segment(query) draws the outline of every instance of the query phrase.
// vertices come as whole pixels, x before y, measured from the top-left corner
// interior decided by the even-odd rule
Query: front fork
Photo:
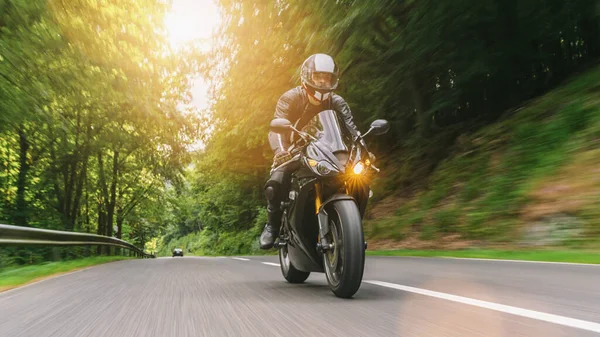
[[[326,236],[329,232],[328,215],[324,208],[320,210],[322,202],[321,199],[322,198],[321,191],[321,187],[318,181],[315,185],[315,208],[318,220],[319,226],[319,239],[317,243],[317,250],[321,253],[325,251],[333,248],[333,245],[328,242]]]
[[[321,209],[322,201],[321,187],[318,181],[315,185],[315,207],[317,215],[319,226],[319,236],[317,244],[317,250],[322,253],[326,251],[334,248],[334,243],[329,243],[326,236],[330,231],[328,219],[329,217],[325,209]],[[346,195],[351,196],[352,194],[346,182],[345,187]],[[367,246],[367,242],[365,240],[364,245],[366,251]],[[362,216],[364,211],[363,209],[361,212],[361,218]]]

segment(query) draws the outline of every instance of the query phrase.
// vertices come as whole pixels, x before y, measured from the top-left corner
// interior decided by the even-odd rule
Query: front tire
[[[279,249],[279,256],[280,266],[282,274],[287,281],[293,284],[302,283],[310,276],[310,272],[301,271],[295,268],[289,257],[288,253],[287,244]]]
[[[365,258],[364,235],[362,226],[362,222],[359,210],[356,204],[353,200],[339,200],[333,202],[328,208],[330,228],[327,236],[328,242],[334,244],[333,249],[327,251],[323,255],[326,277],[331,290],[337,297],[344,298],[351,298],[358,290],[361,284],[364,270]]]

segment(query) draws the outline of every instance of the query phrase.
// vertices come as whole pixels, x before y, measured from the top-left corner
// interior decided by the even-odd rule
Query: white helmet
[[[324,54],[313,54],[306,59],[302,65],[301,70],[301,79],[303,87],[311,97],[320,102],[326,101],[330,96],[332,91],[336,89],[339,81],[339,71],[335,62],[331,56]]]

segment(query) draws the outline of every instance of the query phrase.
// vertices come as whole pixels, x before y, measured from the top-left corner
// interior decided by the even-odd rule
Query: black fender
[[[324,202],[321,205],[318,212],[319,232],[322,239],[325,235],[329,233],[329,228],[328,215],[325,209],[327,205],[335,201],[340,200],[351,200],[355,202],[357,201],[353,197],[342,193],[338,193],[330,197]]]

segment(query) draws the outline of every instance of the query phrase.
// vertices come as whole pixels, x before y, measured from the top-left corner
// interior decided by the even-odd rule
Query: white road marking
[[[268,265],[280,267],[280,264],[268,262],[262,262],[263,264]]]
[[[451,259],[466,260],[487,261],[485,262],[496,261],[506,262],[529,263],[550,264],[573,265],[592,266],[599,267],[600,265],[600,264],[584,263],[557,262],[545,261],[520,260],[500,259],[475,258],[467,258],[447,257],[438,257],[440,258]]]
[[[479,307],[489,309],[506,313],[539,320],[561,325],[577,328],[594,332],[600,333],[600,323],[591,322],[567,317],[540,312],[511,306],[505,305],[454,295],[423,289],[386,282],[371,280],[365,280],[362,282],[409,292],[438,298]]]
[[[246,258],[232,257],[232,259],[234,259],[244,261],[248,261],[250,260]]]

